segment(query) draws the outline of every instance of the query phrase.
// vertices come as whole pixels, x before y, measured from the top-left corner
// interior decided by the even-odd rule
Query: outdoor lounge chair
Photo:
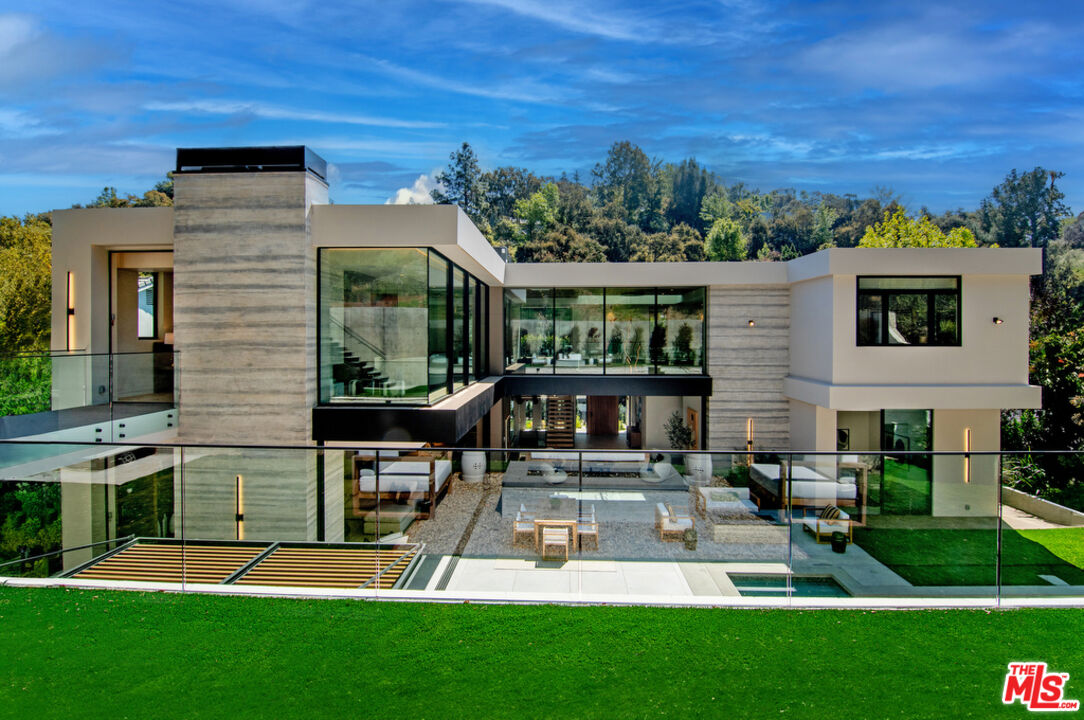
[[[688,511],[688,507],[676,506],[669,504],[657,503],[655,510],[655,526],[659,530],[660,540],[683,540],[685,530],[695,528],[695,519]]]
[[[853,524],[848,514],[836,506],[828,505],[816,518],[805,518],[800,521],[804,530],[813,534],[817,543],[829,542],[824,537],[830,538],[833,532],[842,532],[846,534],[849,541],[853,541]]]

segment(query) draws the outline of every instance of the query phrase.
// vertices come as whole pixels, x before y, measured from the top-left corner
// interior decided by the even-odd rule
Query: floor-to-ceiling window
[[[505,290],[505,373],[608,374],[703,374],[705,365],[705,291],[703,287],[681,288],[511,288]]]
[[[553,290],[548,288],[506,290],[506,326],[508,330],[506,337],[506,370],[510,372],[531,373],[553,373],[554,366]]]
[[[599,288],[557,288],[555,292],[555,331],[557,350],[554,369],[558,373],[601,373],[603,353],[603,291]]]
[[[449,262],[437,253],[429,254],[428,320],[428,370],[429,400],[433,401],[448,393],[449,371],[449,356],[447,344],[448,304],[448,284]]]
[[[659,288],[657,303],[657,322],[651,348],[657,374],[699,374],[703,372],[705,301],[705,288]]]
[[[468,291],[479,296],[484,285],[435,251],[422,248],[325,248],[320,250],[319,330],[320,334],[319,402],[370,401],[428,403],[467,385],[478,373],[471,350],[480,346],[485,327],[484,317],[468,310]]]
[[[606,288],[607,347],[606,374],[649,374],[653,366],[650,356],[650,343],[653,336],[658,339],[654,324],[655,288]]]

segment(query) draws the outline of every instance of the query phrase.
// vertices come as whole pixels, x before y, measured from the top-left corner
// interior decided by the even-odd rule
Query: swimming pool
[[[774,597],[787,595],[787,574],[757,574],[729,573],[730,578],[741,595],[747,597]],[[824,576],[791,576],[791,596],[800,597],[850,597],[849,593],[833,578]]]

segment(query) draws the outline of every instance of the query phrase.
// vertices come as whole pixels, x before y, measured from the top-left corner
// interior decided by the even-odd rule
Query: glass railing
[[[172,350],[154,352],[102,353],[56,352],[7,355],[0,356],[0,417],[32,414],[116,403],[175,403],[175,354]]]
[[[147,582],[177,587],[319,588],[334,593],[459,600],[555,601],[777,606],[956,605],[996,605],[1080,601],[1084,596],[1084,512],[1038,496],[1035,473],[1046,472],[1048,496],[1076,479],[1050,476],[1058,469],[1080,468],[1081,454],[694,452],[535,450],[473,450],[361,446],[346,448],[24,443],[4,441],[0,450],[12,454],[34,447],[35,461],[0,468],[0,574],[16,577],[47,577],[105,585]],[[1031,487],[1019,490],[1025,461]]]

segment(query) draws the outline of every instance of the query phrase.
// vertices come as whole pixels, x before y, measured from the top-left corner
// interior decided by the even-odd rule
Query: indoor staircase
[[[573,448],[575,444],[575,397],[566,395],[560,396],[547,396],[546,414],[547,446],[553,448]]]
[[[346,349],[333,339],[330,343],[330,357],[336,358],[341,356],[342,361],[333,364],[332,369],[333,382],[343,384],[345,393],[352,396],[373,396],[378,397],[386,395],[390,381],[386,376],[376,369],[371,361],[361,359],[351,351]]]

